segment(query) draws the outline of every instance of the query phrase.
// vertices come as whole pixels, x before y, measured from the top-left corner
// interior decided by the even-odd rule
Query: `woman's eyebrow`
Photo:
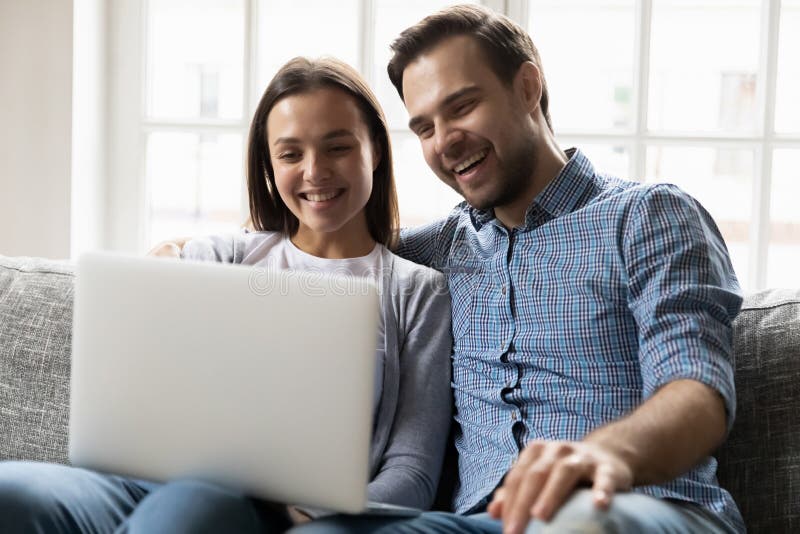
[[[352,137],[355,135],[352,132],[346,129],[338,129],[328,133],[323,136],[323,140],[329,140],[333,138],[341,137],[345,136]]]
[[[354,134],[350,130],[344,129],[338,129],[330,132],[324,135],[321,140],[325,141],[340,137],[354,137]],[[272,145],[289,144],[297,144],[301,143],[301,139],[294,137],[279,137],[273,141]]]

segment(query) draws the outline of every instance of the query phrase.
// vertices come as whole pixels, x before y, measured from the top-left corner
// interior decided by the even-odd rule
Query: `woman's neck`
[[[329,259],[340,259],[361,257],[369,254],[374,248],[376,243],[364,224],[361,228],[342,228],[334,232],[316,232],[301,225],[297,232],[290,238],[293,244],[302,251],[317,257]]]

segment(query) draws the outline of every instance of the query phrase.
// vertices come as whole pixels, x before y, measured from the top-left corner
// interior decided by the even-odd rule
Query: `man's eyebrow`
[[[476,85],[469,85],[458,90],[445,97],[441,103],[441,107],[445,107],[451,104],[455,101],[463,97],[480,91],[480,88]],[[414,127],[425,120],[423,117],[418,116],[410,119],[408,125],[409,129],[413,131]]]
[[[326,134],[321,139],[325,141],[332,139],[340,137],[354,137],[354,134],[350,130],[344,129],[338,129],[330,132]],[[300,139],[293,137],[279,137],[272,143],[273,145],[286,144],[295,144],[300,143]]]

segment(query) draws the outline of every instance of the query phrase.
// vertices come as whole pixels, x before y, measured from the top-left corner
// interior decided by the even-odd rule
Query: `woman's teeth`
[[[459,174],[462,174],[473,166],[482,161],[488,154],[489,149],[487,148],[475,154],[458,165],[452,169],[453,171]]]
[[[305,196],[307,200],[317,202],[322,202],[333,198],[338,196],[339,192],[329,192],[331,193],[317,194],[306,193]]]

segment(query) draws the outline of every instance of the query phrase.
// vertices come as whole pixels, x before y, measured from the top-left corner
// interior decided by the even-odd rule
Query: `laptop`
[[[346,513],[357,513],[366,510],[370,437],[373,418],[373,388],[379,305],[375,284],[366,279],[331,276],[310,272],[273,271],[252,267],[91,253],[78,260],[75,294],[69,437],[69,456],[73,465],[154,481],[190,477],[213,481],[270,501],[301,504]]]

